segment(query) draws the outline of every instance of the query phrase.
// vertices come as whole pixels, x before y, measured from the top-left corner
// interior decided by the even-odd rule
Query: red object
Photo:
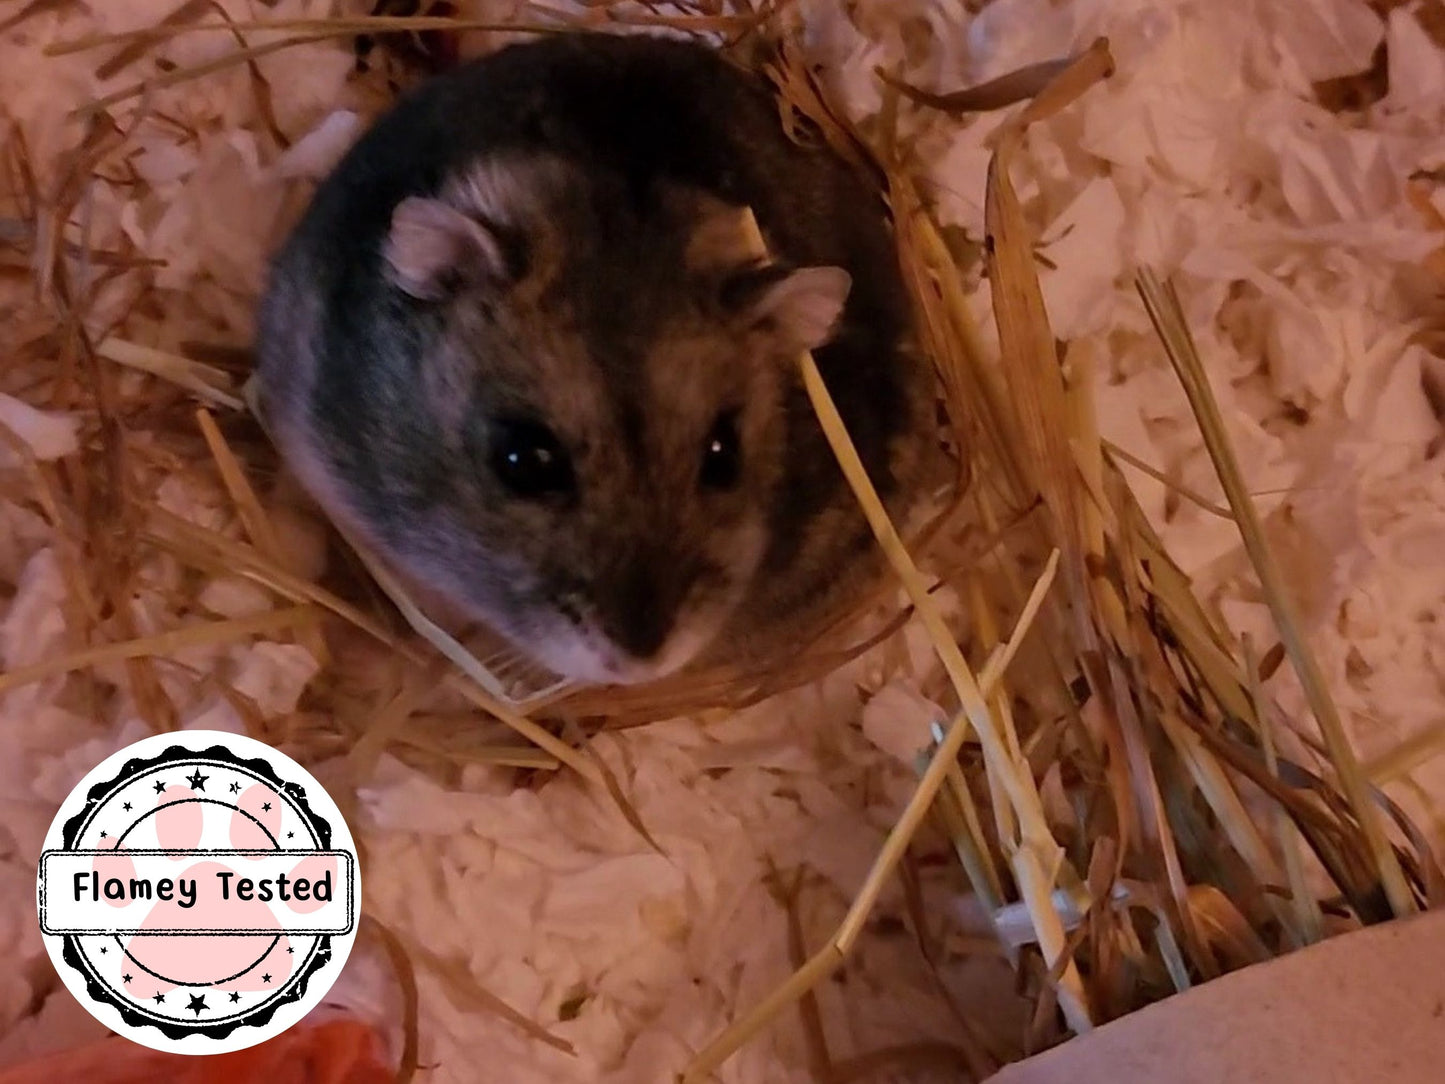
[[[55,1053],[0,1071],[0,1084],[55,1084],[83,1080],[90,1084],[395,1084],[395,1074],[385,1063],[381,1041],[371,1028],[352,1020],[334,1020],[314,1025],[301,1024],[268,1041],[245,1050],[217,1055],[185,1055],[161,1053],[116,1036],[72,1050]]]

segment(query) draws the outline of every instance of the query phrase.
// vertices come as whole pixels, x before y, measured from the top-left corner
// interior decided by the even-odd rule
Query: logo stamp
[[[189,731],[151,736],[114,753],[89,773],[64,801],[47,835],[37,874],[37,904],[42,937],[59,975],[80,1003],[110,1029],[152,1049],[193,1054],[221,1053],[253,1046],[288,1029],[319,1003],[336,980],[354,944],[360,907],[360,882],[355,845],[337,806],[317,781],[297,762],[259,741],[223,732]]]

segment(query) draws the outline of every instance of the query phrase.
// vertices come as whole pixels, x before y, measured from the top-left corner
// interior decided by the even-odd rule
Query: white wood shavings
[[[40,516],[26,509],[8,502],[0,502],[0,583],[12,586],[17,583],[27,561],[50,540],[51,534],[49,526]]]
[[[1030,64],[1054,60],[1070,51],[1075,36],[1071,13],[1058,14],[1049,0],[998,0],[984,8],[968,25],[967,38],[973,69],[969,76],[973,82],[983,82]]]
[[[932,746],[932,726],[943,719],[943,713],[939,707],[926,699],[908,681],[892,681],[878,692],[865,706],[861,719],[863,732],[869,741],[904,764],[912,766],[920,754]]]
[[[39,410],[12,396],[0,393],[0,424],[27,446],[34,458],[41,461],[54,460],[71,454],[77,450],[77,419],[67,415]],[[18,466],[22,460],[15,450],[6,442],[0,444],[0,469]]]
[[[35,554],[26,564],[16,586],[16,592],[0,625],[0,655],[7,670],[35,663],[64,649],[65,625],[61,604],[65,594],[64,580],[54,549],[46,548]]]
[[[1425,452],[1442,431],[1420,388],[1431,354],[1412,338],[1425,322],[1419,264],[1442,243],[1405,195],[1411,174],[1445,166],[1445,58],[1405,3],[1382,20],[1361,0],[996,0],[971,17],[956,0],[797,3],[827,84],[856,117],[878,109],[877,65],[944,92],[1079,50],[1107,34],[1119,71],[1065,114],[1033,132],[1013,178],[1053,267],[1043,281],[1057,333],[1087,339],[1100,361],[1095,396],[1104,437],[1213,502],[1221,498],[1186,403],[1132,292],[1132,269],[1150,263],[1175,278],[1241,461],[1310,622],[1310,636],[1358,744],[1368,757],[1440,724],[1445,651],[1445,472]],[[798,910],[810,952],[832,931],[908,792],[935,710],[907,680],[885,684],[868,658],[816,690],[803,690],[706,726],[689,719],[606,736],[595,744],[664,853],[653,851],[606,798],[563,776],[514,792],[505,774],[478,765],[448,789],[388,756],[363,788],[355,831],[368,846],[367,906],[406,939],[577,1047],[575,1058],[533,1041],[420,965],[422,1059],[430,1084],[494,1079],[523,1084],[648,1084],[661,1080],[790,971],[786,913],[767,886],[770,870],[808,872]],[[258,60],[288,150],[275,144],[246,65],[156,91],[125,152],[136,182],[92,185],[90,244],[158,261],[147,300],[124,330],[127,341],[178,354],[186,340],[246,342],[259,274],[293,196],[327,171],[368,119],[345,78],[354,60],[345,40],[282,50]],[[144,733],[122,665],[98,671],[118,692],[100,720],[60,707],[65,678],[12,690],[0,703],[0,950],[14,963],[0,979],[0,1063],[95,1034],[64,992],[45,997],[38,1015],[20,1020],[34,997],[33,865],[54,804],[101,757]],[[43,58],[44,44],[155,23],[180,0],[110,0],[38,13],[0,41],[0,92],[48,192],[81,131],[68,112],[174,65],[191,66],[235,49],[229,34],[183,34],[103,81],[93,73],[110,52]],[[831,1053],[838,1060],[891,1044],[958,1037],[910,938],[869,932],[840,982],[817,995]],[[1274,634],[1231,525],[1131,466],[1123,468],[1167,546],[1229,623],[1267,650]],[[231,684],[270,718],[292,712],[315,680],[315,661],[298,645],[264,642],[187,652],[156,671],[186,726],[243,727],[231,703],[196,687],[186,668]],[[0,501],[0,655],[7,669],[69,650],[59,606],[65,591],[48,526],[34,513]],[[926,188],[944,222],[979,240],[989,139],[1006,113],[949,123],[905,108],[902,128],[927,151]],[[168,612],[184,581],[178,564],[156,561],[131,607],[141,632],[263,611],[275,602],[252,584],[222,578],[197,589],[192,610]],[[811,1079],[797,1014],[787,1014],[719,1072],[724,1084],[801,1084]],[[394,1030],[398,993],[375,949],[360,945],[327,1003]],[[1005,965],[984,960],[945,969],[944,981],[998,1035],[1020,1031]],[[1311,82],[1364,69],[1381,39],[1389,46],[1390,96],[1363,116],[1335,116],[1313,100]],[[177,476],[159,485],[157,505],[237,540],[242,531],[225,497]],[[326,15],[324,0],[222,1],[235,20]],[[310,572],[324,564],[324,538],[285,505],[273,517]],[[44,458],[74,451],[74,423],[44,416],[34,439],[0,414]],[[1285,716],[1307,722],[1303,696],[1286,665],[1266,688]],[[1423,790],[1391,789],[1408,806],[1445,791],[1445,757],[1416,773]],[[133,308],[135,280],[118,275],[93,318],[118,319]],[[932,652],[916,627],[905,644],[916,673],[930,673]],[[519,2],[459,4],[468,17],[505,17]],[[986,284],[969,299],[991,336]],[[134,98],[114,108],[122,127],[139,116]],[[883,900],[890,921],[901,915],[896,884]],[[1445,212],[1445,188],[1426,194]]]
[[[71,777],[72,765],[65,760],[72,749],[95,740],[98,730],[93,722],[56,706],[23,707],[7,696],[0,726],[16,756],[4,762],[0,777],[4,782],[8,805],[6,825],[16,852],[23,855],[38,854],[52,812],[45,812],[44,804],[51,796],[49,789],[37,781],[36,772],[40,765],[58,766],[60,776],[72,779],[68,786],[88,768]]]
[[[161,483],[155,494],[156,503],[166,511],[206,529],[224,532],[229,528],[234,531],[232,520],[211,494],[202,493],[191,483],[179,476],[171,476]]]
[[[156,134],[149,134],[138,141],[144,149],[132,156],[130,160],[138,176],[161,196],[166,197],[173,194],[175,185],[194,172],[199,162],[194,147],[179,146],[161,138]]]
[[[317,660],[307,648],[299,645],[268,642],[257,642],[244,647],[232,649],[231,654],[237,669],[230,683],[235,691],[249,698],[265,718],[285,715],[295,711],[302,693],[319,671]]]
[[[1430,39],[1416,15],[1417,4],[1398,6],[1389,13],[1387,33],[1390,83],[1389,102],[1403,109],[1418,111],[1423,121],[1438,118],[1445,109],[1445,66],[1440,63],[1440,47]]]
[[[85,775],[113,752],[150,734],[150,729],[138,719],[131,719],[123,725],[109,730],[102,736],[67,744],[55,757],[35,757],[32,769],[35,773],[31,786],[32,793],[48,806],[52,817],[54,810]],[[38,862],[38,846],[32,856]]]
[[[1041,284],[1056,335],[1064,340],[1103,332],[1115,325],[1112,319],[1119,278],[1124,271],[1122,236],[1126,214],[1116,185],[1107,178],[1098,178],[1085,187],[1050,228],[1050,236],[1045,238],[1045,250],[1053,268],[1041,274]]]
[[[230,701],[222,698],[216,698],[207,702],[202,709],[182,721],[182,729],[191,730],[210,730],[243,735],[250,733],[245,721]]]
[[[222,617],[235,618],[257,614],[273,609],[273,596],[265,589],[249,580],[236,577],[214,579],[203,588],[197,600],[202,607]]]
[[[337,88],[354,67],[355,58],[345,40],[317,50],[287,50],[261,57],[256,63],[271,89],[272,107],[279,127],[289,138],[298,139],[346,99],[338,99]],[[325,13],[313,11],[308,17],[314,18]],[[260,39],[252,39],[259,45]]]
[[[1277,38],[1280,52],[1293,60],[1307,79],[1317,81],[1351,75],[1368,68],[1373,52],[1383,35],[1384,28],[1378,15],[1367,6],[1348,0],[1318,0],[1308,3],[1275,0],[1261,6]]]
[[[32,955],[39,944],[39,932],[36,924],[25,922],[24,905],[27,896],[34,898],[34,873],[15,863],[0,863],[0,899],[6,919],[0,925],[0,945],[12,960]],[[0,981],[0,1026],[10,1027],[21,1019],[28,1001],[35,995],[31,983],[21,974],[13,971]]]
[[[948,140],[936,154],[937,167],[934,173],[934,196],[942,217],[960,227],[972,238],[980,238],[985,234],[984,195],[991,152],[985,145],[971,140]]]

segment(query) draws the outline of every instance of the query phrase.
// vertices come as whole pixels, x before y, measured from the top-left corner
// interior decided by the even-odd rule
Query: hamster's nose
[[[625,574],[614,579],[606,595],[597,599],[600,630],[616,646],[638,661],[649,660],[658,654],[673,630],[683,591],[667,577],[664,564],[655,560],[637,560],[632,563]]]

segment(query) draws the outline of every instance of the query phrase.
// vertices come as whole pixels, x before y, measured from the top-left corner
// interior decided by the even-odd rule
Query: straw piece
[[[398,941],[406,948],[408,956],[425,967],[441,980],[443,989],[450,1000],[460,1009],[477,1011],[500,1017],[519,1029],[530,1038],[573,1057],[577,1054],[574,1046],[516,1010],[502,999],[480,985],[463,963],[438,956],[409,939],[398,936]]]
[[[419,1066],[419,996],[414,967],[406,947],[399,936],[363,907],[362,926],[374,932],[383,945],[402,995],[402,1021],[403,1047],[399,1060],[394,1084],[409,1084],[416,1074]]]
[[[248,64],[258,59],[297,45],[310,44],[324,40],[330,35],[318,34],[309,36],[270,42],[260,45],[240,48],[207,61],[188,67],[180,67],[131,85],[92,101],[74,110],[71,115],[74,119],[85,121],[91,120],[119,103],[221,71],[239,64]]]
[[[1318,902],[1309,888],[1305,874],[1298,830],[1291,823],[1287,812],[1282,805],[1275,805],[1270,812],[1278,848],[1283,857],[1291,904],[1296,917],[1295,933],[1301,946],[1318,942],[1323,936],[1323,918]],[[1276,780],[1281,775],[1272,722],[1266,710],[1251,639],[1247,634],[1242,637],[1241,646],[1249,679],[1249,692],[1256,708],[1261,744],[1269,772]]]
[[[889,192],[896,211],[904,269],[915,297],[929,297],[935,289],[940,296],[942,313],[927,305],[916,306],[928,350],[951,402],[963,402],[980,395],[985,409],[976,412],[992,457],[998,463],[1010,492],[1017,493],[1028,489],[1018,451],[1000,424],[1012,416],[1007,403],[1006,390],[997,369],[985,364],[985,353],[955,264],[937,228],[926,214],[920,193],[907,175],[890,175]],[[960,417],[954,419],[955,437],[962,449],[968,447],[969,437]]]
[[[970,731],[969,722],[976,730],[978,717],[986,715],[983,690],[973,683],[969,673],[969,682],[979,702],[975,705],[965,704],[965,713],[951,725],[903,814],[896,823],[838,933],[836,941],[842,951],[847,951],[855,940],[892,870],[902,855],[943,781],[955,765],[963,740]],[[1055,559],[1051,559],[1035,588],[1031,606],[1021,618],[1012,638],[1016,642],[1027,633],[1053,581],[1057,565]],[[1049,835],[1043,840],[1030,838],[1027,827],[1018,854],[1028,854],[1032,857],[1014,864],[1030,867],[1041,883],[1048,880],[1041,871],[1053,862],[1036,860],[1049,844],[1057,855],[1057,846]],[[1007,735],[985,739],[980,731],[980,739],[985,742],[986,757],[990,741],[1008,743]],[[992,670],[996,681],[1003,672],[1001,665]],[[1020,811],[1020,818],[1027,824],[1034,822]],[[1009,755],[995,752],[995,757],[1001,760]],[[1011,657],[1011,652],[1000,656],[1001,660]]]
[[[808,1049],[809,1069],[813,1079],[823,1084],[831,1084],[836,1079],[819,1006],[813,991],[809,989],[800,996],[798,1006]],[[799,909],[799,904],[806,867],[799,866],[788,884],[784,885],[781,876],[776,870],[772,871],[772,894],[786,914],[788,953],[795,968],[801,968],[807,961],[806,938]]]
[[[1445,752],[1445,721],[1428,726],[1396,746],[1365,763],[1361,769],[1369,781],[1377,787],[1404,779],[1419,767]]]
[[[1070,66],[1072,60],[1057,60],[1043,62],[1018,69],[981,84],[958,91],[942,94],[923,91],[897,78],[881,68],[875,68],[875,74],[885,83],[913,101],[939,111],[955,115],[993,111],[1035,96]]]
[[[1167,476],[1161,471],[1110,441],[1104,441],[1103,446],[1112,458],[1120,460],[1141,471],[1206,512],[1221,518],[1233,520],[1233,515],[1230,510],[1215,503],[1196,491]]]
[[[992,860],[973,799],[969,793],[962,770],[955,765],[950,768],[944,788],[940,792],[935,807],[945,824],[973,891],[991,915],[1003,906],[1003,889]],[[941,730],[935,736],[936,742],[942,738]]]
[[[267,562],[254,551],[157,509],[152,512],[156,519],[171,526],[172,534],[146,533],[146,537],[180,553],[195,556],[194,545],[214,547],[225,554],[227,571],[248,577],[294,599],[307,599],[345,619],[354,626],[418,665],[423,665],[423,656],[393,637],[375,620],[321,588],[301,580]],[[602,778],[595,765],[533,721],[508,708],[463,673],[448,672],[445,682],[478,707],[507,725],[591,782],[602,783]]]
[[[109,79],[145,56],[147,49],[158,39],[147,36],[134,39],[95,70],[98,79]],[[181,6],[163,18],[158,25],[162,27],[182,26],[201,16],[207,8],[211,7],[215,0],[187,0]]]
[[[211,32],[268,32],[309,35],[305,39],[295,38],[285,40],[287,45],[356,35],[407,34],[434,31],[457,31],[558,33],[566,29],[557,25],[517,23],[433,16],[348,16],[322,19],[230,20],[188,23],[167,20],[153,26],[115,33],[97,33],[51,43],[43,49],[47,56],[60,56],[114,46],[147,47],[182,35]]]
[[[582,13],[557,11],[557,22],[503,21],[442,16],[342,16],[318,19],[223,20],[211,22],[182,23],[175,15],[157,25],[124,32],[93,34],[52,43],[44,48],[45,55],[59,56],[117,45],[140,49],[180,35],[209,32],[272,32],[306,36],[286,40],[286,46],[338,37],[435,32],[472,32],[558,34],[573,30],[576,24],[597,23]],[[711,16],[695,14],[673,17],[634,11],[625,15],[610,14],[608,20],[616,25],[647,26],[680,30],[698,34],[745,32],[755,27],[766,15]]]
[[[413,670],[403,678],[401,689],[378,709],[346,756],[346,773],[356,786],[371,777],[382,755],[412,714],[420,707],[425,693],[435,680],[432,675],[423,676],[422,672]]]
[[[256,636],[276,633],[315,618],[316,611],[311,605],[301,605],[246,617],[212,622],[200,622],[159,634],[90,648],[15,669],[0,675],[0,692],[63,674],[119,661],[170,655],[187,649],[223,645]]]
[[[428,743],[404,736],[403,743],[418,749],[430,751],[458,764],[468,763],[498,767],[550,772],[558,770],[562,765],[556,758],[538,749],[529,747],[488,745],[469,749],[461,749],[440,743]]]
[[[877,497],[810,354],[800,358],[804,384],[834,452],[892,566],[899,575],[930,636],[964,708],[964,715],[979,737],[986,757],[995,765],[1023,826],[1021,844],[1013,857],[1015,876],[1040,928],[1040,944],[1050,965],[1059,958],[1064,948],[1063,930],[1049,900],[1051,874],[1044,872],[1054,866],[1059,849],[1046,824],[1031,774],[1021,765],[1014,764],[967,663]],[[944,779],[947,766],[943,753],[951,747],[947,760],[955,758],[963,736],[961,718],[953,727],[910,804],[909,811],[918,810],[918,819]],[[1063,970],[1061,1004],[1072,1028],[1082,1033],[1092,1027],[1081,980],[1071,961]],[[860,926],[863,912],[856,904],[838,937],[845,951]],[[909,822],[907,812],[885,844],[885,856],[891,843],[900,855],[907,838],[899,831]],[[882,855],[869,882],[878,881],[875,894],[886,874]],[[1052,557],[1041,585],[1052,581],[1055,565]]]
[[[983,705],[984,692],[974,684],[973,700],[976,714],[956,719],[932,758],[928,768],[902,816],[894,826],[845,919],[831,941],[790,978],[696,1055],[681,1079],[685,1082],[701,1082],[780,1012],[842,964],[873,905],[950,769],[969,730],[967,723],[988,712]],[[1027,846],[1019,848],[1017,865],[1028,879],[1020,887],[1037,908],[1037,891],[1045,879],[1033,858],[1034,849]],[[1052,558],[1012,639],[1021,639],[1037,614],[1053,578],[1056,562]],[[1071,994],[1082,991],[1076,972],[1070,975],[1071,961],[1061,977],[1061,985],[1074,985]],[[825,420],[832,405],[825,388],[814,405]],[[990,693],[1003,671],[996,666],[984,676]],[[850,451],[856,461],[856,453],[848,443],[846,449],[834,448],[842,462]],[[878,528],[885,535],[892,529],[885,516]],[[1062,940],[1062,928],[1055,913],[1059,944]],[[1050,923],[1040,923],[1035,911],[1035,923],[1049,929]],[[973,685],[964,663],[965,681]],[[1083,1030],[1089,1026],[1087,1017],[1083,1017]],[[905,550],[899,559],[909,561]]]
[[[12,15],[0,21],[0,33],[6,33],[18,26],[30,18],[46,11],[60,8],[70,0],[31,0]]]
[[[1016,128],[1020,132],[1036,123],[1049,119],[1069,106],[1091,88],[1112,76],[1115,66],[1107,38],[1096,38],[1087,49],[1062,67],[1057,76],[1044,87],[1025,107],[1016,120]]]
[[[97,355],[111,361],[164,379],[195,394],[210,403],[232,410],[244,409],[243,401],[228,389],[231,383],[229,375],[222,371],[184,357],[137,344],[112,336],[102,341],[96,348]]]
[[[1319,666],[1301,631],[1293,603],[1266,539],[1261,523],[1228,440],[1228,436],[1178,301],[1151,271],[1145,270],[1137,278],[1137,287],[1200,424],[1208,450],[1214,462],[1277,627],[1319,725],[1353,812],[1365,835],[1394,915],[1401,917],[1416,912],[1416,901],[1406,881],[1397,856],[1385,837],[1363,774]]]
[[[787,980],[699,1052],[678,1079],[683,1084],[704,1084],[729,1057],[759,1033],[786,1008],[825,980],[845,962],[845,955],[835,942],[830,942],[812,957]]]
[[[259,551],[278,564],[284,562],[284,553],[274,527],[228,443],[208,411],[201,407],[196,413],[197,422],[218,469],[223,483],[236,508],[246,532]],[[298,640],[311,654],[319,666],[326,666],[330,657],[318,622],[298,630]]]
[[[615,773],[598,752],[595,745],[585,743],[585,736],[577,726],[568,726],[583,752],[595,764],[597,773],[609,795],[629,825],[654,852],[665,857],[667,853],[651,833],[635,807],[626,796]]]
[[[1170,710],[1160,714],[1160,722],[1170,741],[1175,744],[1182,761],[1215,814],[1234,848],[1246,860],[1259,884],[1278,884],[1281,878],[1279,869],[1264,840],[1220,764],[1197,737]]]
[[[1062,469],[1073,461],[1064,430],[1053,421],[1068,416],[1065,390],[1039,282],[1032,263],[1032,248],[1022,210],[1009,178],[1009,164],[1028,126],[1057,112],[1113,68],[1106,44],[1098,44],[1071,62],[1043,93],[1001,131],[997,151],[990,160],[985,198],[986,256],[1005,377],[1028,458],[1035,467],[1028,481],[1038,490],[1058,527],[1056,537],[1073,540],[1080,520],[1073,485],[1074,471]],[[1064,576],[1070,598],[1083,599],[1088,595],[1083,553],[1076,544],[1064,548]],[[1085,652],[1097,650],[1096,634],[1083,608],[1073,607],[1078,646]]]

